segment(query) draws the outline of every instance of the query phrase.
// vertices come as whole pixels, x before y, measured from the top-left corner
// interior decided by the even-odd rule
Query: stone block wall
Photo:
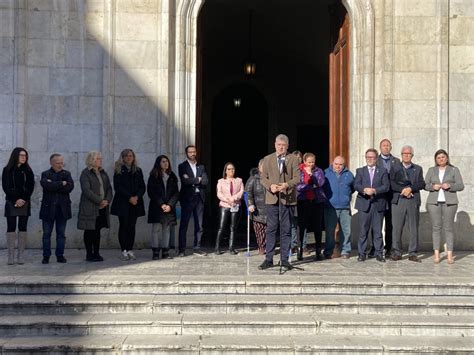
[[[64,154],[67,167],[77,181],[84,164],[84,155],[91,149],[102,150],[106,169],[111,175],[113,163],[122,149],[129,147],[135,150],[146,177],[156,156],[163,153],[169,155],[175,168],[183,157],[183,147],[195,140],[196,72],[196,18],[203,1],[145,0],[2,0],[0,4],[0,165],[4,166],[13,147],[24,146],[30,151],[32,168],[37,176],[48,167],[48,156],[55,151]],[[474,249],[474,154],[468,147],[474,133],[473,113],[474,100],[474,3],[470,0],[344,0],[353,21],[351,165],[355,167],[363,164],[363,153],[369,145],[378,145],[380,138],[391,137],[396,156],[404,144],[414,145],[416,162],[426,169],[432,165],[434,150],[445,148],[450,152],[452,162],[461,169],[467,187],[459,195],[460,203],[457,221],[458,249]],[[40,245],[41,225],[37,218],[41,192],[38,184],[33,199],[33,214],[29,225],[32,236],[27,244],[32,248]],[[67,224],[68,246],[82,246],[82,233],[76,230],[75,218]],[[430,249],[430,224],[423,207],[421,232],[423,248]],[[148,246],[149,227],[142,217],[138,227],[138,246]],[[112,230],[104,232],[105,246],[116,247],[117,220],[114,216]],[[78,185],[72,195],[76,215],[80,189]],[[0,218],[0,231],[6,230],[5,219]],[[0,247],[6,244],[1,231]],[[4,195],[0,193],[0,206],[4,204]]]

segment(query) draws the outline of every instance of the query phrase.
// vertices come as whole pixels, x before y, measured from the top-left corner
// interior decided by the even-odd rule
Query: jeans
[[[51,237],[54,225],[56,223],[56,246],[55,253],[56,257],[63,256],[64,252],[65,244],[65,232],[67,221],[63,216],[56,213],[55,219],[51,220],[43,220],[42,224],[43,226],[43,236],[42,240],[43,244],[43,257],[51,257]]]
[[[324,213],[326,236],[326,241],[324,255],[332,255],[335,245],[335,232],[336,226],[339,222],[341,237],[340,243],[341,249],[341,255],[349,255],[351,251],[351,213],[350,209],[336,209],[330,206],[325,206]]]
[[[175,231],[175,226],[168,223],[153,223],[152,226],[151,244],[152,248],[160,248],[169,249],[170,245],[170,239],[174,239]]]

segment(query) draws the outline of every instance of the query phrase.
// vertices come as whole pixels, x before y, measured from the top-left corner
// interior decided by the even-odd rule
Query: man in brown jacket
[[[288,261],[291,236],[291,217],[293,216],[297,201],[296,198],[296,186],[300,179],[298,167],[298,156],[286,153],[289,145],[289,140],[286,135],[280,134],[275,138],[275,148],[276,152],[266,156],[263,160],[261,179],[261,183],[264,187],[266,191],[265,196],[265,205],[267,218],[266,241],[266,255],[265,260],[259,267],[260,270],[268,269],[273,266],[273,258],[276,242],[276,237],[279,226],[280,234],[280,263],[281,267],[287,270],[292,268]]]

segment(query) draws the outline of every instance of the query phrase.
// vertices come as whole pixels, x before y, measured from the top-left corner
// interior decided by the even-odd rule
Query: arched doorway
[[[196,139],[202,160],[212,172],[211,192],[221,174],[220,170],[225,161],[232,160],[239,166],[254,165],[259,158],[272,150],[274,135],[285,132],[290,138],[290,149],[316,153],[318,165],[325,170],[332,156],[343,153],[348,159],[349,149],[349,49],[350,36],[347,30],[341,40],[341,27],[349,28],[349,18],[342,2],[335,0],[314,1],[310,0],[298,0],[298,6],[287,0],[277,0],[270,2],[257,2],[249,0],[207,0],[201,10],[197,24],[197,106]],[[268,109],[271,113],[266,127],[259,127],[257,140],[265,139],[267,150],[260,155],[252,150],[253,141],[247,139],[249,129],[240,136],[239,152],[233,160],[230,155],[226,158],[218,155],[229,148],[229,141],[222,140],[231,129],[228,124],[218,124],[230,121],[225,118],[216,119],[216,103],[213,99],[215,95],[223,100],[221,110],[223,116],[234,117],[245,111],[232,107],[234,98],[238,97],[237,86],[247,82],[246,87],[255,87],[257,82],[264,92],[269,89],[273,95],[273,101]],[[250,54],[258,65],[255,76],[246,76],[243,71],[243,62]],[[344,103],[344,109],[334,112],[330,107]],[[225,92],[220,92],[221,87],[235,87]],[[242,123],[253,125],[241,115]],[[224,101],[229,105],[225,114]],[[333,57],[341,61],[343,66],[337,61]],[[251,115],[251,110],[244,114]],[[212,151],[219,152],[217,156]]]

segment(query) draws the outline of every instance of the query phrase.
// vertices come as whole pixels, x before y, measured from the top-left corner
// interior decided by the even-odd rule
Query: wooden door
[[[342,4],[340,4],[330,9],[331,19],[331,42],[329,64],[329,156],[330,163],[336,155],[341,155],[345,157],[347,167],[349,164],[349,148],[350,126],[349,93],[350,79],[350,21],[347,12]]]

